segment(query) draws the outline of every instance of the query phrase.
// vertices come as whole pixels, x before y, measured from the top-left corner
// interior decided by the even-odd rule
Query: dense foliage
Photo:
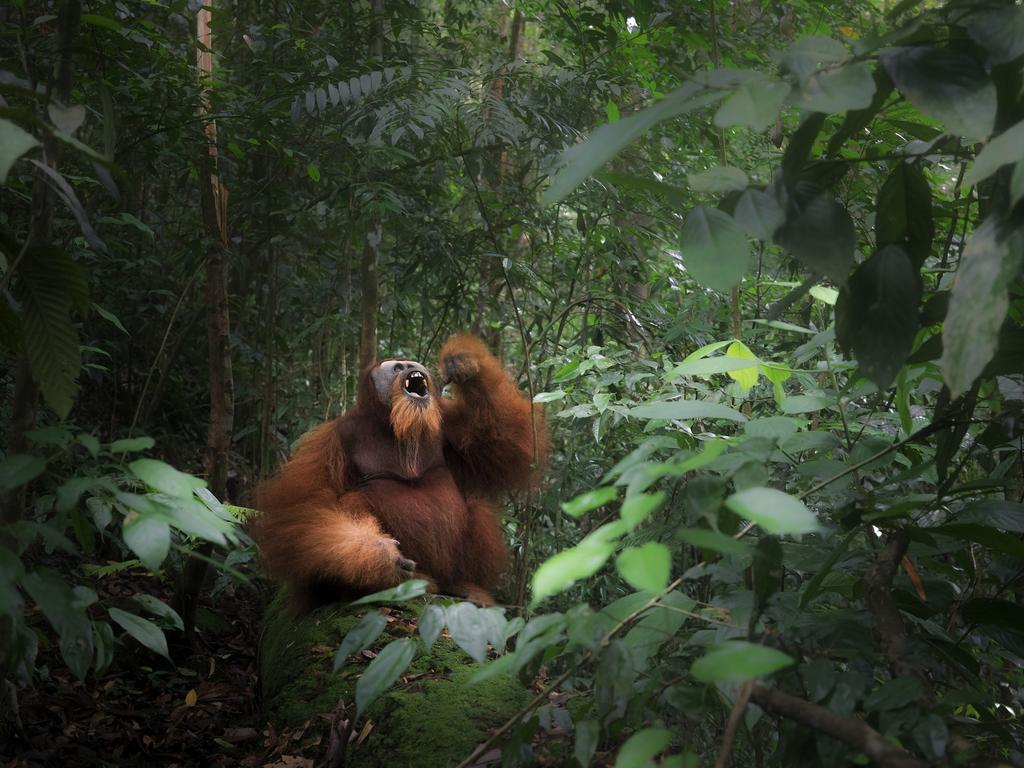
[[[474,754],[448,756],[471,765],[493,745],[512,766],[556,750],[551,733],[572,734],[559,759],[588,765],[611,754],[617,766],[1023,764],[1024,708],[1024,7],[1005,2],[483,2],[213,4],[213,77],[204,77],[194,25],[198,3],[28,2],[0,9],[0,306],[3,531],[0,532],[0,671],[5,681],[2,734],[23,737],[18,700],[45,682],[57,656],[87,686],[113,664],[123,643],[170,657],[165,630],[174,637],[191,621],[160,597],[181,582],[176,609],[189,602],[189,569],[197,560],[219,568],[215,592],[258,600],[252,549],[236,518],[256,479],[267,476],[308,426],[341,412],[351,401],[366,331],[372,324],[376,352],[430,360],[451,330],[482,333],[537,403],[544,403],[556,446],[545,484],[508,504],[505,525],[515,559],[501,608],[434,600],[419,621],[419,636],[389,643],[364,670],[350,725],[443,629],[477,662],[479,683],[512,672],[536,697]],[[231,450],[218,455],[206,403],[224,393],[204,342],[208,317],[230,318]],[[338,667],[383,630],[382,614],[372,608],[338,648]],[[105,588],[105,578],[129,570],[152,586],[128,598]],[[203,291],[220,252],[227,253],[227,305]],[[380,599],[406,600],[423,592],[413,581]],[[209,179],[218,177],[224,195],[211,215]]]

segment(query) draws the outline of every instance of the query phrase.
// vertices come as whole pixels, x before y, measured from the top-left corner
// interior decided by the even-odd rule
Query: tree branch
[[[840,741],[864,754],[874,763],[882,768],[927,768],[927,764],[904,750],[894,746],[878,732],[859,719],[840,715],[820,706],[768,686],[761,682],[755,682],[750,699],[767,712],[789,719]]]

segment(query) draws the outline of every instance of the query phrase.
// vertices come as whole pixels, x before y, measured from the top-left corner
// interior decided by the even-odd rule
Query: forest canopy
[[[380,736],[373,704],[390,691],[413,692],[441,636],[471,669],[468,686],[512,686],[512,711],[466,754],[430,755],[431,765],[814,766],[1024,765],[1024,6],[1003,0],[656,0],[252,2],[17,0],[0,7],[0,652],[0,759],[17,765],[182,764],[265,765],[361,764]],[[329,675],[353,681],[354,698],[287,728],[269,717],[257,697],[261,615],[275,597],[247,528],[255,488],[284,462],[303,433],[353,406],[360,370],[383,356],[434,364],[446,337],[467,330],[483,339],[523,395],[542,408],[553,445],[545,474],[500,509],[511,561],[492,608],[432,594],[416,579],[359,604],[341,636],[316,636]]]

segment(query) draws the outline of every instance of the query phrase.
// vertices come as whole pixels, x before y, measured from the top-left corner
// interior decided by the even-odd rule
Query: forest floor
[[[246,586],[206,598],[200,609],[198,645],[192,654],[171,648],[174,665],[127,637],[117,646],[113,664],[98,677],[91,671],[84,682],[75,678],[61,659],[56,645],[40,646],[38,668],[44,671],[34,688],[19,692],[21,733],[10,740],[0,737],[0,765],[5,768],[127,766],[195,766],[312,768],[314,760],[296,753],[303,733],[277,733],[261,714],[257,668],[257,651],[265,597],[256,586]],[[129,607],[129,597],[152,589],[152,581],[120,572],[100,578],[91,585],[103,598],[120,599]],[[38,610],[32,620],[46,622]],[[170,592],[159,596],[169,602]]]
[[[91,669],[85,681],[76,679],[63,660],[46,619],[37,607],[26,612],[41,641],[36,667],[40,672],[33,688],[19,691],[17,712],[21,727],[10,733],[11,716],[0,701],[0,719],[9,727],[0,730],[0,768],[95,768],[104,766],[162,768],[312,768],[322,762],[327,746],[316,734],[325,730],[308,721],[302,727],[278,731],[262,714],[258,660],[263,613],[269,598],[269,587],[258,578],[246,586],[232,586],[212,596],[208,588],[199,609],[197,641],[192,653],[180,646],[181,633],[166,631],[174,664],[125,635],[118,641],[113,663],[98,676]],[[142,573],[117,572],[84,581],[99,594],[102,604],[114,604],[139,613],[133,595],[154,594],[152,577]],[[567,748],[565,733],[554,739],[538,736],[534,742],[534,764],[541,766],[561,765]],[[483,756],[477,766],[491,766],[501,761],[501,751],[496,749]],[[610,767],[612,753],[597,752],[593,765]],[[169,585],[155,595],[170,604],[172,591]],[[312,715],[331,720],[330,712]]]

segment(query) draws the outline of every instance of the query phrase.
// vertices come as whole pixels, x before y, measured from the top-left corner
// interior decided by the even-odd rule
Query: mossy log
[[[416,657],[401,678],[369,708],[351,730],[359,736],[349,744],[346,765],[370,768],[377,766],[435,768],[456,765],[531,698],[529,691],[509,675],[498,675],[472,685],[467,681],[480,666],[462,651],[444,634],[427,650],[418,638],[417,621],[430,598],[418,598],[395,606],[327,606],[297,620],[287,608],[285,595],[279,593],[266,612],[260,646],[261,697],[268,719],[277,729],[304,729],[303,742],[327,746],[333,721],[355,717],[355,686],[373,654],[393,640],[413,636],[420,644]],[[345,635],[370,611],[385,611],[389,623],[367,654],[355,654],[336,675],[332,670],[334,655]]]

